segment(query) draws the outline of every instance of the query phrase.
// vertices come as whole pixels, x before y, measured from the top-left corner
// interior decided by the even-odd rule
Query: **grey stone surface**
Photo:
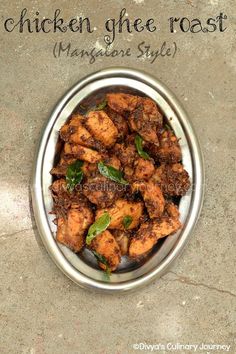
[[[0,159],[1,163],[0,176],[0,270],[1,281],[0,322],[0,354],[23,353],[27,354],[86,353],[103,354],[134,353],[139,351],[132,348],[133,343],[145,342],[149,344],[168,343],[214,343],[231,345],[230,353],[235,353],[236,303],[235,260],[236,233],[235,218],[236,209],[235,198],[235,124],[236,49],[235,40],[236,10],[234,1],[202,0],[161,1],[147,0],[123,1],[40,1],[19,1],[1,2],[0,101]],[[205,200],[201,217],[189,243],[181,257],[164,277],[136,293],[120,296],[110,296],[92,293],[81,289],[65,277],[53,264],[35,233],[31,220],[28,189],[35,149],[42,129],[57,100],[75,83],[85,75],[99,69],[116,65],[123,65],[140,69],[155,75],[169,86],[182,101],[190,115],[201,144],[205,160],[206,175]],[[159,30],[153,34],[119,34],[114,45],[115,49],[129,46],[134,49],[143,40],[158,48],[163,41],[170,43],[176,40],[179,50],[174,59],[159,57],[153,65],[147,60],[132,58],[112,58],[98,59],[95,64],[89,65],[86,60],[71,58],[53,58],[52,49],[55,40],[71,41],[74,46],[82,48],[104,47],[102,25],[108,16],[116,16],[124,5],[130,17],[157,18]],[[89,16],[97,29],[89,36],[69,33],[61,34],[31,34],[5,33],[1,24],[6,17],[17,17],[24,6],[32,16],[38,10],[45,16],[52,15],[55,8],[61,8],[64,18],[83,14]],[[169,33],[166,20],[172,16],[185,16],[204,19],[216,15],[222,10],[229,16],[227,32],[209,34]],[[180,350],[179,353],[190,353],[194,351]]]

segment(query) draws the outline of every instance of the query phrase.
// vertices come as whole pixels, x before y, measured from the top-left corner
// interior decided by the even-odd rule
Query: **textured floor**
[[[0,275],[1,279],[0,322],[0,354],[68,354],[108,354],[139,353],[132,346],[136,343],[157,344],[178,343],[182,344],[209,343],[231,345],[230,353],[236,353],[236,283],[235,279],[236,247],[235,159],[236,145],[235,131],[236,46],[235,37],[236,13],[234,1],[203,0],[157,1],[153,0],[117,1],[56,1],[23,1],[1,2],[1,22],[8,17],[18,17],[24,5],[32,17],[38,9],[44,16],[51,16],[56,8],[60,8],[64,18],[85,15],[90,17],[96,29],[90,36],[75,33],[53,34],[6,33],[1,25],[1,45],[0,58],[1,76],[0,117],[1,121],[0,138],[0,246]],[[206,175],[205,200],[201,217],[187,247],[168,274],[136,293],[122,296],[111,296],[96,294],[82,290],[65,277],[53,264],[35,233],[31,218],[29,198],[29,182],[35,150],[41,131],[58,99],[84,75],[105,67],[123,65],[140,69],[155,75],[169,86],[184,104],[191,118],[201,144],[205,160]],[[134,56],[126,58],[100,58],[92,65],[85,59],[63,57],[55,59],[52,53],[53,44],[59,40],[72,43],[74,47],[90,49],[94,46],[98,49],[105,46],[103,39],[103,23],[106,18],[116,16],[125,5],[129,17],[156,18],[158,30],[154,33],[119,34],[113,47],[117,49],[131,47]],[[185,16],[204,19],[218,15],[222,11],[229,15],[225,33],[169,33],[167,19],[172,16]],[[137,45],[144,40],[157,50],[165,40],[169,46],[177,43],[178,51],[174,58],[158,58],[152,65],[148,59],[135,57]],[[193,350],[179,349],[178,353],[193,353]],[[210,350],[209,353],[227,352]],[[199,349],[196,353],[208,353]],[[156,352],[167,353],[168,349],[160,351]]]

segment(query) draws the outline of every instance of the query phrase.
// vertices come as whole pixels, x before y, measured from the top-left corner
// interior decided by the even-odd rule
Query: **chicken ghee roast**
[[[171,235],[182,227],[179,218],[178,203],[181,196],[185,194],[190,186],[189,176],[181,164],[181,151],[178,139],[170,127],[163,123],[163,116],[154,101],[146,97],[141,97],[124,93],[108,93],[102,101],[90,109],[83,107],[84,113],[74,114],[69,119],[60,129],[60,138],[63,145],[58,163],[50,172],[55,178],[51,186],[54,207],[52,211],[56,216],[57,233],[56,237],[57,241],[65,245],[78,254],[85,246],[92,252],[97,259],[99,267],[108,272],[116,270],[123,255],[139,260],[146,256],[152,249],[159,239]]]

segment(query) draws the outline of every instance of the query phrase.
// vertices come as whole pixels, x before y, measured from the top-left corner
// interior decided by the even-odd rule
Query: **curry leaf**
[[[93,106],[89,109],[87,113],[91,112],[92,111],[99,111],[104,109],[107,105],[107,101],[105,100],[101,102],[95,106]]]
[[[145,159],[150,159],[150,157],[143,149],[143,145],[142,147],[143,140],[140,135],[137,134],[135,137],[135,145],[138,152],[139,156]]]
[[[131,224],[133,220],[132,216],[128,215],[125,215],[127,216],[124,216],[123,220],[123,224],[125,229],[129,229],[128,228]]]
[[[108,263],[106,259],[103,255],[100,254],[95,251],[92,251],[98,262],[99,262],[107,266],[108,266]]]
[[[90,227],[87,234],[86,240],[86,244],[88,244],[89,245],[95,237],[101,233],[106,230],[110,223],[111,219],[110,215],[106,212],[104,212],[104,214],[93,223]]]
[[[167,124],[165,124],[166,131],[167,130],[172,132],[172,128]]]
[[[122,172],[111,166],[107,165],[106,166],[103,162],[99,162],[98,165],[99,172],[104,176],[112,180],[113,181],[117,182],[121,184],[127,185],[129,184],[123,177],[123,176]]]
[[[93,250],[94,251],[92,251],[98,262],[104,264],[106,266],[105,273],[105,279],[109,281],[110,279],[111,270],[108,263],[107,259],[102,255]]]
[[[103,110],[107,105],[107,101],[105,100],[101,102],[95,107],[95,109],[93,110],[100,111],[98,110]]]
[[[104,273],[105,277],[104,275],[104,280],[108,282],[110,281],[111,270],[110,267],[107,266],[107,267]]]
[[[81,182],[83,177],[83,172],[81,169],[81,168],[83,165],[83,161],[78,160],[68,166],[67,168],[66,177],[67,189],[71,192],[74,190],[75,186]]]
[[[84,104],[79,104],[79,108],[83,109],[81,110],[86,110],[86,106],[82,105]]]

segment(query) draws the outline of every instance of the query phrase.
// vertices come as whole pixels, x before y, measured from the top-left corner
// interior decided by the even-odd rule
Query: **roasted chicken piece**
[[[123,93],[111,93],[106,95],[107,101],[108,106],[113,110],[118,113],[122,115],[124,115],[128,113],[133,111],[136,107],[138,103],[141,99],[141,97]]]
[[[165,204],[165,200],[163,196],[162,192],[159,186],[152,181],[151,180],[146,182],[142,181],[137,181],[133,183],[132,187],[133,191],[138,190],[140,191],[142,195],[150,218],[160,218],[163,213]]]
[[[124,143],[116,143],[112,150],[112,151],[119,159],[124,169],[124,177],[130,182],[134,181],[133,180],[134,168],[134,163],[139,157],[134,144],[134,141],[130,141],[128,140]]]
[[[85,161],[82,166],[81,169],[86,177],[90,176],[94,174],[96,174],[97,170],[97,164],[95,163],[90,163]]]
[[[130,235],[129,231],[121,230],[117,230],[113,229],[112,231],[113,235],[115,238],[119,246],[121,253],[122,257],[123,256],[128,254],[128,250],[129,240]]]
[[[95,140],[86,128],[85,129],[84,122],[85,120],[83,116],[82,116],[78,114],[73,116],[72,115],[71,121],[70,119],[69,123],[64,124],[60,130],[60,135],[62,139],[66,142],[67,142],[74,144],[79,144],[86,147],[98,148],[102,146]]]
[[[155,168],[152,162],[148,160],[146,160],[142,158],[138,158],[134,163],[134,169],[135,167],[134,174],[134,179],[137,180],[147,180],[151,177],[155,170]]]
[[[155,161],[160,162],[171,163],[175,163],[180,161],[182,157],[181,149],[179,144],[179,140],[171,130],[164,130],[159,136],[159,146],[152,144],[146,143],[145,146],[149,152],[149,154],[153,157]]]
[[[125,139],[128,133],[128,127],[127,120],[120,114],[116,112],[109,107],[106,110],[106,112],[110,119],[112,120],[118,131],[118,139]]]
[[[57,216],[65,216],[66,214],[68,209],[74,204],[78,204],[82,203],[84,206],[87,201],[87,200],[83,194],[82,195],[80,190],[75,190],[71,193],[68,192],[67,187],[66,180],[63,178],[61,178],[55,181],[54,181],[50,188],[52,192],[53,202],[54,200],[54,212],[55,212]]]
[[[128,143],[116,143],[112,151],[113,151],[116,156],[118,157],[121,162],[123,166],[132,166],[136,158],[137,159],[139,157],[134,144]]]
[[[73,204],[67,213],[66,217],[59,217],[57,221],[57,233],[56,237],[57,241],[65,245],[71,249],[75,252],[79,252],[84,245],[85,237],[85,232],[93,221],[94,218],[91,209],[85,204],[79,203],[81,204]]]
[[[160,162],[164,162],[171,163],[179,162],[182,158],[181,148],[180,147],[178,138],[175,135],[171,130],[167,130],[163,132],[162,132],[159,138],[160,145],[158,151],[158,158]]]
[[[157,132],[161,129],[162,125],[163,118],[154,101],[148,98],[142,98],[135,109],[128,118],[131,129],[141,135],[143,139],[147,141],[158,145],[159,143],[158,136]]]
[[[61,158],[59,164],[50,171],[51,174],[59,177],[63,177],[66,175],[67,169],[70,164],[72,164],[78,160],[79,159],[75,157],[71,157],[70,155],[65,155],[65,157]],[[90,163],[86,161],[85,160],[81,168],[85,176],[89,176],[97,171],[97,163]]]
[[[132,222],[130,224],[127,229],[129,230],[135,228],[139,225],[141,216],[142,216],[143,210],[143,203],[141,202],[131,202],[124,199],[119,199],[118,198],[112,207],[104,209],[98,209],[96,215],[96,219],[100,217],[106,211],[108,212],[111,218],[111,221],[108,227],[110,229],[118,229],[123,230],[125,229],[124,224],[124,219],[126,216],[130,216],[132,218]]]
[[[50,188],[52,190],[53,194],[56,194],[57,195],[61,193],[68,193],[66,185],[66,180],[64,178],[60,178],[62,179],[59,179],[53,182],[53,183]]]
[[[89,162],[90,163],[96,163],[102,160],[102,154],[96,151],[78,144],[73,144],[65,143],[64,148],[64,153],[75,157],[78,159]]]
[[[77,160],[77,158],[65,155],[62,151],[62,155],[59,162],[57,166],[53,168],[50,172],[53,175],[57,175],[58,177],[65,176],[67,171],[68,166],[73,163]]]
[[[98,169],[97,164],[98,163],[94,163],[84,162],[83,166],[81,168],[85,176],[89,176],[97,174]],[[105,154],[103,160],[104,164],[111,166],[119,170],[121,168],[121,164],[119,160],[116,156],[107,156]]]
[[[161,189],[165,195],[174,196],[181,196],[185,194],[189,188],[190,186],[190,182],[188,172],[184,169],[182,164],[178,163],[174,164],[163,164],[159,167],[156,170],[152,177],[152,181],[159,185]]]
[[[154,101],[149,98],[147,98],[120,93],[115,94],[107,94],[107,98],[108,106],[117,112],[123,115],[129,113],[128,118],[129,123],[131,130],[139,133],[146,141],[158,144],[158,138],[157,133],[162,127],[163,117],[157,106]]]
[[[105,208],[110,206],[114,203],[116,199],[120,198],[125,192],[125,185],[118,185],[117,183],[112,181],[101,175],[98,174],[87,178],[84,184],[83,193],[89,200],[91,202],[96,205],[100,208]]]
[[[117,169],[118,170],[120,170],[121,166],[121,163],[119,159],[114,155],[110,156],[108,156],[103,159],[104,164],[111,166]]]
[[[116,127],[113,122],[104,111],[92,111],[88,113],[85,123],[86,126],[89,131],[95,138],[97,140],[101,143],[106,147],[108,148],[115,144],[116,141],[118,137],[118,131]]]
[[[172,202],[168,201],[167,203],[166,201],[165,210],[165,216],[168,216],[174,219],[179,219],[180,214],[179,211],[178,207]]]
[[[96,236],[91,243],[91,249],[97,252],[97,253],[105,258],[111,271],[114,271],[118,266],[120,262],[121,258],[121,254],[120,249],[116,240],[112,234],[107,230],[102,233]],[[99,265],[102,269],[106,270],[107,266],[99,261]]]
[[[174,233],[181,228],[181,222],[178,220],[177,213],[172,204],[172,217],[167,213],[160,219],[154,219],[146,222],[142,224],[136,235],[131,239],[130,243],[129,252],[129,256],[133,258],[140,258],[146,255],[152,249],[159,239],[165,237]]]

